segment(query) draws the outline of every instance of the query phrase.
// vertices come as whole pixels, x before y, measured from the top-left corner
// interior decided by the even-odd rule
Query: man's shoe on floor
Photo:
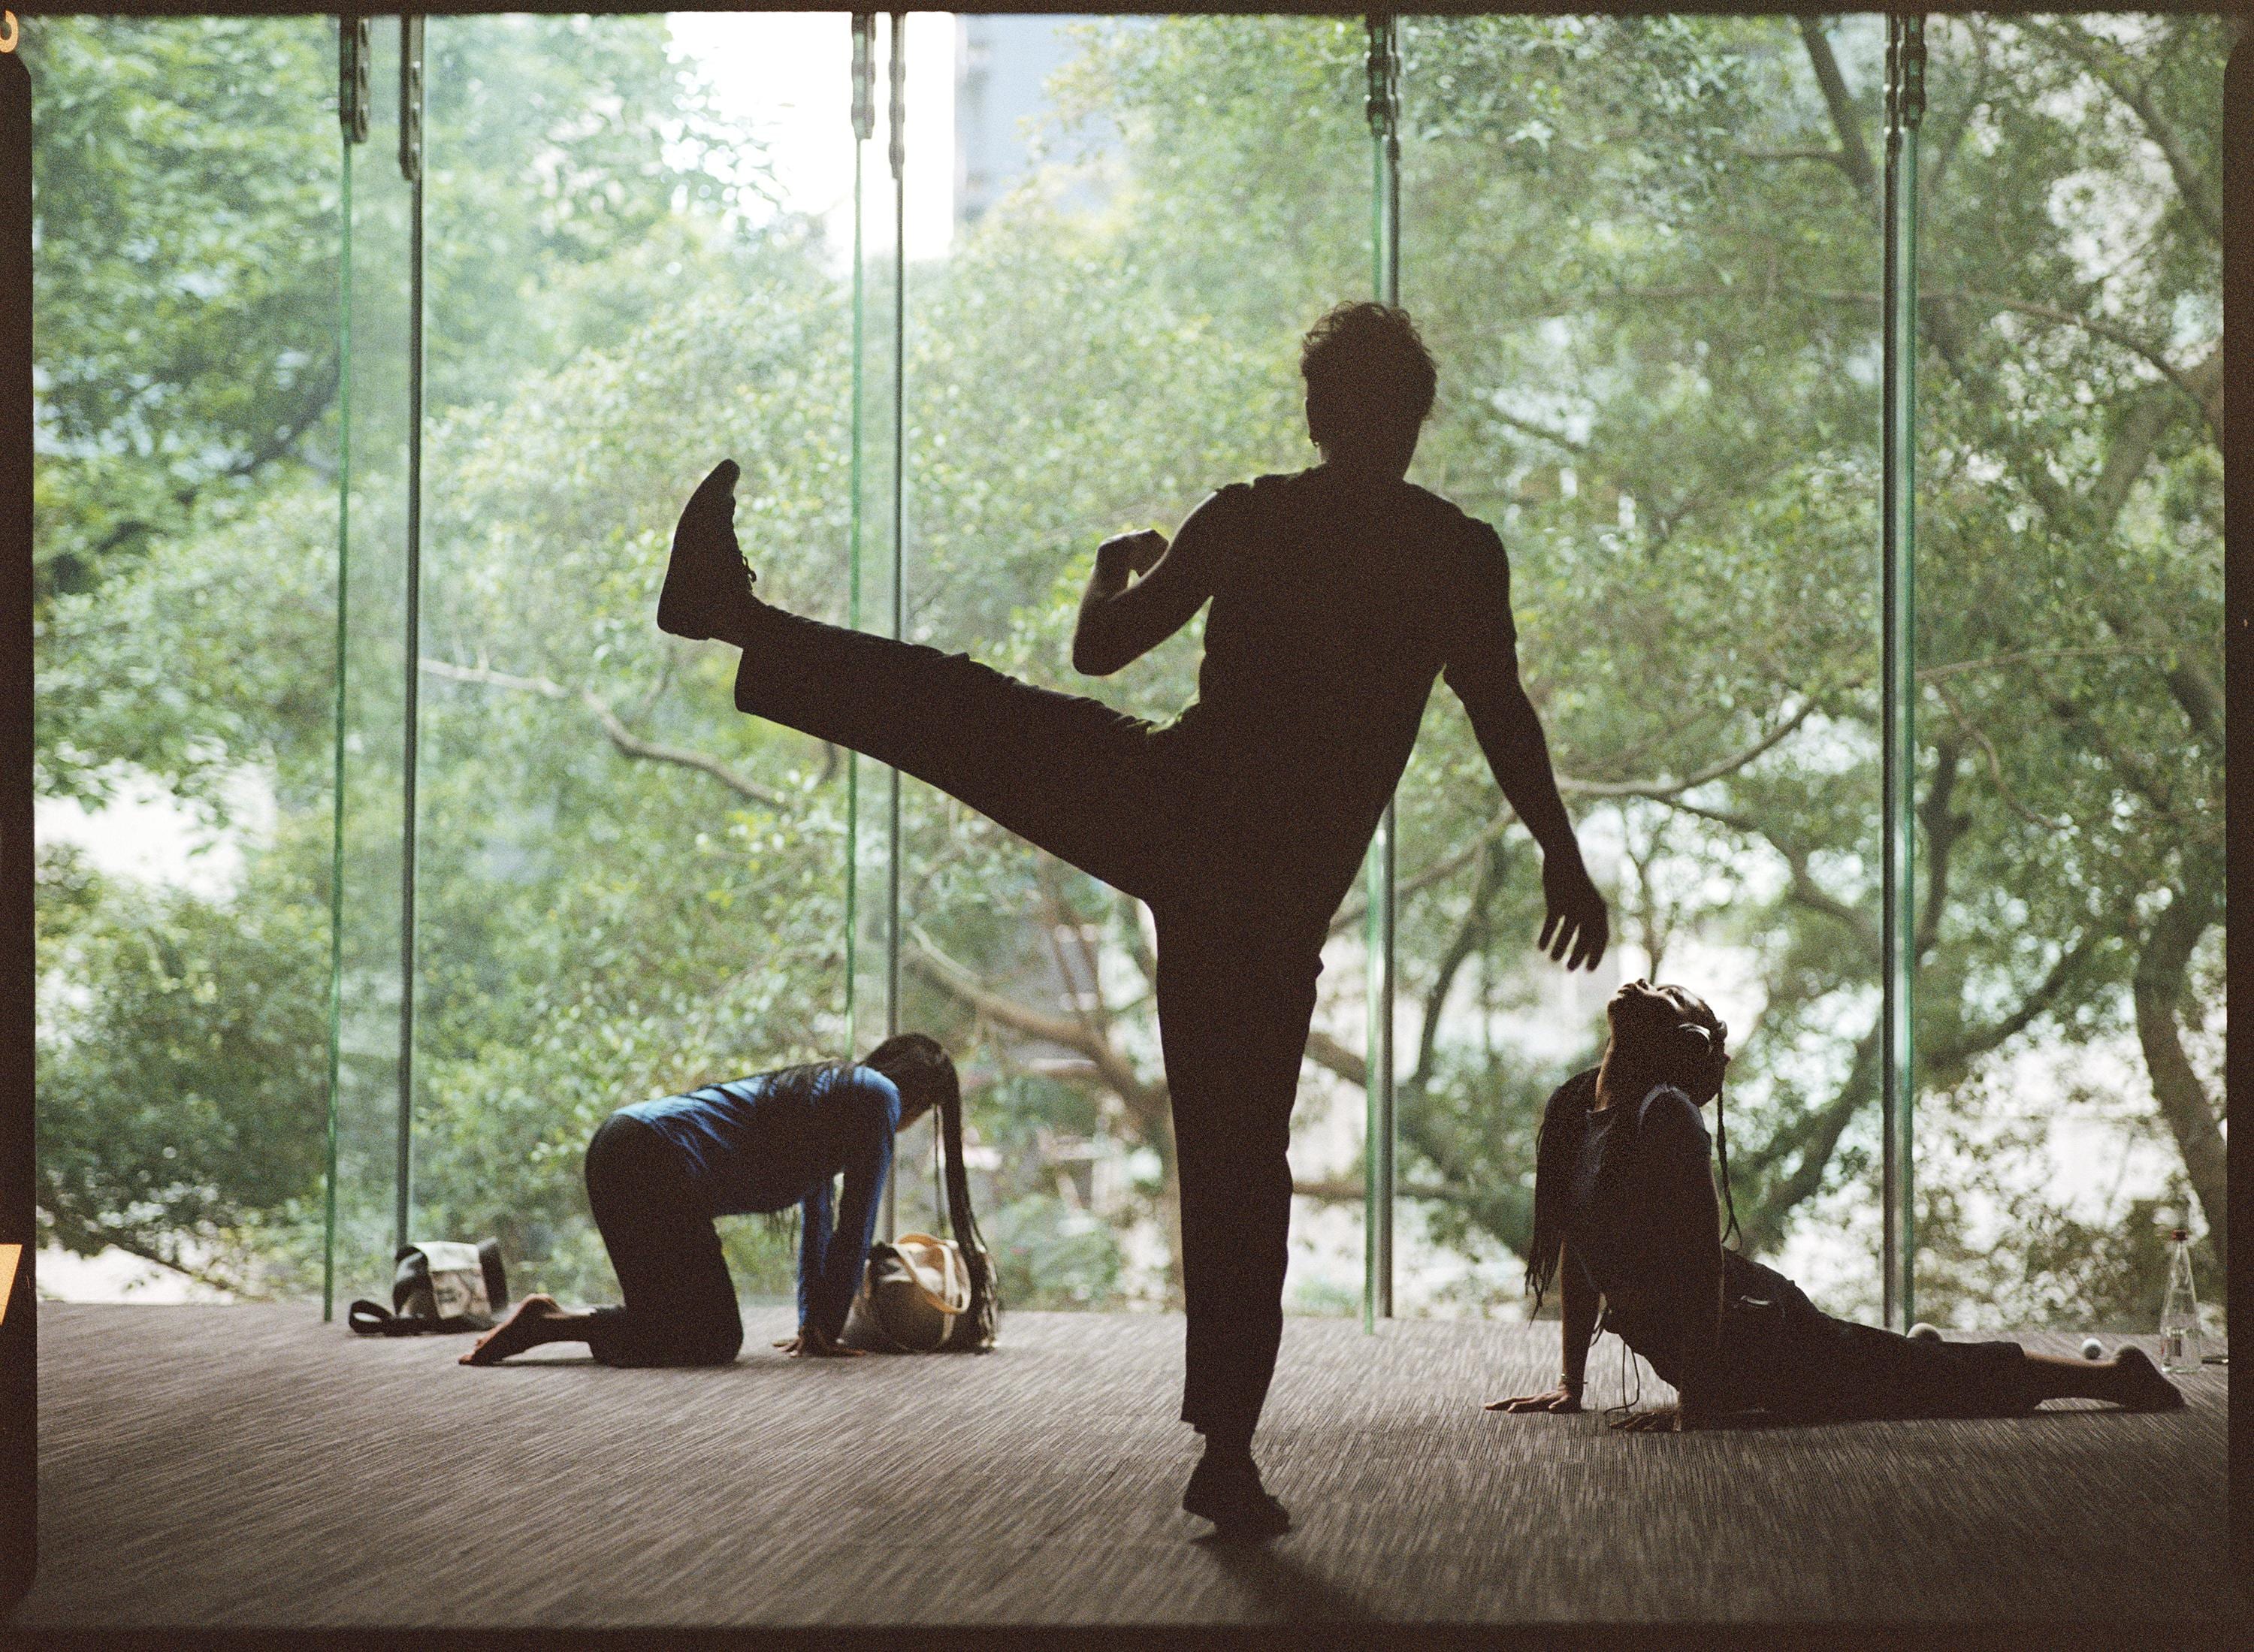
[[[1184,1510],[1214,1522],[1216,1536],[1230,1540],[1270,1538],[1291,1530],[1291,1519],[1284,1507],[1264,1488],[1256,1465],[1249,1454],[1217,1453],[1208,1449],[1193,1474],[1181,1500]]]
[[[740,472],[733,460],[722,460],[696,489],[678,520],[658,606],[657,624],[666,633],[692,640],[733,638],[749,606],[754,577],[746,565],[733,528],[733,486]]]

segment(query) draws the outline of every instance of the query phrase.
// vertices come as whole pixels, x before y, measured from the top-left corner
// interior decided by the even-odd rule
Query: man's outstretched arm
[[[1536,946],[1571,969],[1596,967],[1609,942],[1608,918],[1603,899],[1590,878],[1558,788],[1545,736],[1519,675],[1509,605],[1508,567],[1498,541],[1481,567],[1466,606],[1464,627],[1445,669],[1446,680],[1466,706],[1477,739],[1504,795],[1542,850],[1547,914]]]
[[[1099,546],[1093,571],[1082,599],[1073,645],[1074,668],[1086,675],[1106,676],[1119,669],[1178,631],[1213,594],[1213,563],[1221,548],[1228,508],[1217,493],[1194,510],[1170,546],[1165,536],[1151,530],[1113,537]]]

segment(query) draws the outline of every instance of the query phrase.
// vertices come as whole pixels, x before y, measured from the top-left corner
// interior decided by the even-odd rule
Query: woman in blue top
[[[736,1359],[743,1335],[737,1299],[713,1222],[722,1215],[802,1208],[798,1336],[777,1345],[802,1358],[853,1354],[838,1341],[870,1250],[897,1133],[939,1108],[952,1210],[958,1212],[974,1294],[990,1289],[970,1215],[962,1165],[960,1088],[954,1063],[936,1040],[918,1032],[888,1038],[859,1063],[824,1062],[746,1078],[622,1108],[596,1130],[584,1166],[590,1204],[620,1283],[625,1306],[572,1312],[545,1294],[531,1295],[461,1359],[464,1364],[489,1365],[546,1342],[586,1341],[598,1362],[616,1366],[725,1364]],[[833,1179],[843,1175],[843,1192],[833,1214]]]

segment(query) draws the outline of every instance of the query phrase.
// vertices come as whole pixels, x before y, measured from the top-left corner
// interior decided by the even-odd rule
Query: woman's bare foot
[[[550,1295],[536,1292],[522,1299],[507,1319],[484,1335],[458,1362],[464,1365],[484,1366],[498,1363],[515,1354],[551,1341],[570,1340],[570,1334],[586,1316],[568,1312]]]
[[[2131,1410],[2160,1411],[2185,1409],[2187,1403],[2180,1389],[2158,1369],[2147,1354],[2134,1346],[2123,1347],[2112,1365],[2120,1390],[2119,1403]]]

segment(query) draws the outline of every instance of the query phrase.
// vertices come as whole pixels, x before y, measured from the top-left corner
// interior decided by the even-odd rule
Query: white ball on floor
[[[1919,1322],[1911,1327],[1908,1334],[1914,1338],[1928,1340],[1941,1340],[1941,1334],[1938,1329],[1930,1324],[1923,1322]]]
[[[2097,1361],[2104,1356],[2104,1350],[2103,1343],[2096,1336],[2086,1339],[2081,1345],[2080,1351],[2084,1360]]]

